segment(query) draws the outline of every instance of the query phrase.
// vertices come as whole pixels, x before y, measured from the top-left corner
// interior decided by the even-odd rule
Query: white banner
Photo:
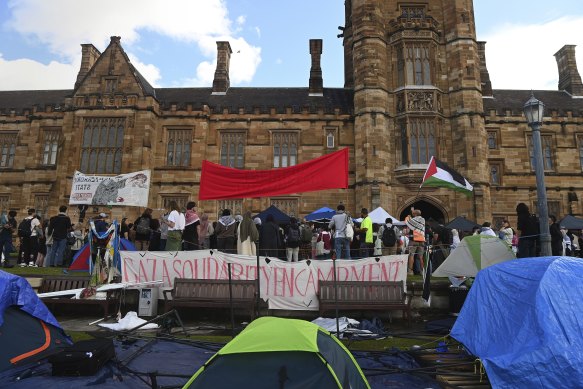
[[[113,176],[108,176],[86,175],[76,170],[73,179],[69,204],[108,205],[114,205],[137,206],[146,207],[148,204],[148,198],[150,183],[150,170],[141,171]]]
[[[121,251],[123,282],[145,282],[163,280],[163,289],[172,289],[174,278],[213,279],[228,279],[228,263],[231,263],[231,278],[237,280],[256,280],[256,257],[233,255],[215,251],[200,250],[198,251],[164,252],[145,252]],[[260,280],[261,298],[268,302],[270,309],[301,310],[318,310],[318,303],[316,295],[319,280],[333,280],[333,267],[332,260],[311,260],[309,266],[307,261],[291,263],[275,259],[260,257]],[[406,281],[407,269],[407,254],[355,260],[336,260],[337,281]]]

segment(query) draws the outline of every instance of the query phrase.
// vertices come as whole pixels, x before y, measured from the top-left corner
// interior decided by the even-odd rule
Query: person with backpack
[[[215,230],[217,241],[217,250],[227,253],[236,254],[237,234],[238,225],[236,221],[231,214],[231,209],[224,209],[217,223]]]
[[[150,239],[151,231],[152,214],[153,210],[150,208],[146,208],[142,214],[134,223],[134,228],[136,232],[135,243],[136,249],[139,251],[148,251]]]
[[[36,211],[33,207],[27,210],[28,216],[21,221],[18,226],[18,232],[17,232],[20,242],[19,253],[17,262],[20,267],[26,267],[31,260],[31,255],[32,247],[31,243],[32,225],[32,220],[34,219],[34,215]]]
[[[394,227],[392,218],[385,218],[385,224],[381,225],[379,229],[378,234],[382,243],[382,255],[396,255],[397,253],[398,242],[400,238],[400,230],[395,225]]]
[[[14,250],[12,237],[13,233],[17,230],[17,223],[15,218],[17,214],[17,211],[9,210],[7,217],[4,213],[1,217],[0,224],[0,255],[4,254],[4,258],[2,260],[2,267],[7,268],[11,268],[14,266],[9,263],[9,258],[10,254]]]
[[[301,237],[300,233],[300,229],[296,219],[292,217],[290,221],[285,238],[287,257],[287,262],[297,262],[298,260],[300,241]]]

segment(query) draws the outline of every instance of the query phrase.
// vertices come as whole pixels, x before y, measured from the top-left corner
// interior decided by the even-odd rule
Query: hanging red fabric
[[[203,161],[200,184],[199,200],[237,199],[246,198],[275,196],[330,189],[340,189],[348,187],[348,148],[290,167],[267,170],[246,170],[230,168],[207,161]]]

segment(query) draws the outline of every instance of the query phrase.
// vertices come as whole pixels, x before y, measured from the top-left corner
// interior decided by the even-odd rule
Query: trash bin
[[[467,296],[469,289],[463,285],[458,287],[450,286],[449,291],[449,310],[452,315],[457,316],[461,310]]]

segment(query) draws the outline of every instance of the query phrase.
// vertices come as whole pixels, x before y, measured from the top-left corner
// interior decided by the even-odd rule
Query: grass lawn
[[[49,268],[40,267],[42,268],[28,267],[23,267],[15,266],[12,268],[0,268],[0,269],[9,273],[25,277],[30,276],[35,276],[58,275],[64,275],[63,270],[67,268],[47,267]],[[72,272],[68,274],[70,275],[85,276],[89,273],[83,272]]]

